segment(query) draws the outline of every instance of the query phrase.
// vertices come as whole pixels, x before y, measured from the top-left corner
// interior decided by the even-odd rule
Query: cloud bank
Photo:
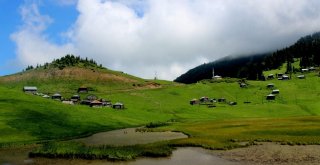
[[[17,45],[17,57],[26,64],[33,64],[46,62],[69,53],[73,53],[85,57],[93,58],[100,63],[109,68],[123,71],[138,76],[152,79],[156,71],[159,78],[171,80],[193,67],[206,62],[215,60],[224,56],[231,55],[263,52],[278,49],[292,44],[300,37],[320,30],[320,0],[259,0],[244,0],[240,2],[235,0],[174,0],[138,0],[134,1],[124,0],[78,0],[76,7],[80,15],[71,27],[67,27],[65,33],[69,42],[62,45],[50,42],[50,38],[46,37],[46,29],[50,24],[50,17],[39,13],[35,4],[22,7],[21,14],[25,23],[22,28],[11,36]]]

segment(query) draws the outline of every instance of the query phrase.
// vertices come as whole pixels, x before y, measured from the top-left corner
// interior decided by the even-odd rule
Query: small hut
[[[267,79],[274,79],[274,74],[269,74],[267,77]]]
[[[247,86],[247,84],[245,83],[240,83],[240,87],[242,88],[246,88]]]
[[[305,75],[298,75],[297,78],[300,79],[305,79]]]
[[[88,88],[86,87],[79,87],[78,89],[78,93],[88,93]]]
[[[53,99],[56,100],[62,100],[62,98],[61,94],[57,93],[56,93],[50,97]]]
[[[281,73],[278,73],[277,76],[277,78],[283,78],[281,77],[285,74]]]
[[[99,99],[98,98],[98,97],[94,95],[88,95],[86,98],[86,99],[91,101]]]
[[[48,95],[44,95],[41,97],[46,98],[50,98],[50,96]]]
[[[224,98],[220,98],[219,97],[218,102],[226,102],[226,99]]]
[[[71,101],[76,102],[80,101],[80,96],[78,95],[74,95],[71,97]]]
[[[267,88],[272,89],[270,88],[274,88],[274,84],[272,83],[271,83],[267,85]]]
[[[203,97],[202,97],[199,99],[201,103],[202,102],[208,102],[209,100],[209,98],[205,96]]]
[[[315,67],[311,67],[310,66],[309,71],[315,71],[316,70]]]
[[[271,94],[270,94],[266,96],[266,100],[275,100],[275,95]]]
[[[191,101],[190,99],[190,105],[194,105],[199,103],[200,102],[196,99],[192,99]]]
[[[275,89],[274,91],[273,89],[271,94],[279,94],[280,93],[279,89]]]
[[[102,107],[103,105],[103,103],[97,100],[95,100],[90,103],[90,107]]]
[[[23,90],[25,93],[30,93],[34,94],[37,93],[37,87],[33,86],[25,86],[24,85]]]
[[[85,105],[90,105],[91,101],[89,100],[82,100],[80,103],[80,104]]]
[[[102,99],[98,100],[101,102],[102,102],[103,106],[106,106],[111,107],[112,105],[111,101],[110,100]]]
[[[283,75],[282,78],[282,80],[289,80],[289,76],[285,75]]]
[[[124,104],[118,102],[112,105],[114,106],[111,106],[115,109],[124,109],[124,107],[125,109]]]

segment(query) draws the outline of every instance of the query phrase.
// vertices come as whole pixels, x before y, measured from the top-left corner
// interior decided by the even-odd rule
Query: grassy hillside
[[[69,70],[73,71],[74,67],[56,71],[64,73],[59,76],[39,79],[46,72],[39,70],[0,78],[0,92],[4,93],[0,97],[0,132],[0,144],[20,142],[27,143],[47,140],[66,139],[88,135],[96,132],[128,127],[142,126],[152,122],[176,121],[168,126],[161,127],[156,129],[181,131],[187,133],[191,138],[170,141],[172,145],[177,146],[194,145],[209,148],[230,148],[239,146],[238,141],[277,141],[288,144],[318,144],[320,140],[319,132],[320,128],[320,90],[320,79],[317,72],[306,73],[306,79],[297,79],[294,75],[291,80],[285,81],[274,80],[264,81],[248,81],[249,86],[245,88],[240,88],[238,83],[233,81],[224,81],[218,82],[204,81],[194,84],[184,85],[163,81],[155,81],[162,87],[154,87],[153,82],[140,79],[118,73],[119,77],[129,81],[121,81],[116,78],[110,80],[106,79],[101,81],[102,74],[111,74],[106,71],[92,72],[100,75],[99,80],[92,78],[71,77],[75,74],[67,74]],[[23,93],[21,89],[23,85],[37,85],[40,91],[51,93],[58,91],[67,94],[75,93],[78,86],[87,85],[95,89],[89,92],[103,98],[109,99],[113,102],[123,102],[127,108],[123,111],[117,111],[110,108],[92,108],[81,105],[64,105],[60,102],[42,98],[38,96]],[[205,96],[212,98],[225,98],[229,101],[238,102],[234,107],[224,103],[216,103],[214,108],[209,108],[204,105],[190,105],[189,101],[194,98]],[[268,101],[264,98],[272,91],[265,87],[270,83],[275,83],[275,88],[281,90],[274,101]],[[132,84],[143,84],[138,86]],[[246,104],[243,102],[251,102]]]

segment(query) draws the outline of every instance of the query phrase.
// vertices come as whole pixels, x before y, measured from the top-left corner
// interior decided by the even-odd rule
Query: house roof
[[[51,95],[57,97],[61,96],[61,94],[57,93],[53,94],[55,95]]]
[[[101,104],[103,103],[97,100],[95,100],[90,103],[92,104]]]
[[[37,87],[31,86],[24,86],[24,88],[22,89],[27,90],[37,90]]]
[[[123,106],[123,103],[120,103],[118,102],[113,105],[119,105]]]
[[[274,97],[276,96],[272,94],[268,94],[270,95],[267,95],[267,97]]]

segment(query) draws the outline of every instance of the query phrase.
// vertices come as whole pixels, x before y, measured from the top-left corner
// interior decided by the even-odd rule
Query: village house
[[[271,83],[267,85],[267,88],[272,89],[270,88],[274,88],[274,84],[272,83]]]
[[[309,71],[315,71],[316,70],[315,67],[311,67],[307,69],[309,69]]]
[[[82,87],[78,88],[78,93],[88,93],[88,88],[86,87]]]
[[[57,93],[56,93],[50,97],[53,99],[56,100],[62,100],[62,98],[61,94]]]
[[[98,98],[98,97],[94,95],[88,95],[86,98],[86,99],[91,101],[99,99]]]
[[[63,104],[74,105],[74,102],[72,101],[62,101]]]
[[[242,88],[246,88],[247,86],[247,84],[245,83],[240,83],[240,87]]]
[[[103,107],[103,103],[97,100],[95,100],[90,103],[90,107]]]
[[[267,77],[267,79],[274,79],[274,75],[273,74],[269,74]]]
[[[271,94],[270,94],[266,96],[266,100],[275,100],[275,95]]]
[[[271,94],[279,94],[280,93],[279,89],[275,89],[274,91],[273,89]]]
[[[208,102],[209,100],[209,98],[205,96],[203,97],[202,97],[199,99],[201,103],[202,102]]]
[[[200,102],[196,99],[192,99],[191,101],[190,99],[190,105],[194,105],[199,103]]]
[[[298,75],[297,78],[300,79],[305,79],[305,75]]]
[[[282,80],[289,80],[290,79],[289,76],[285,75],[283,75],[282,78]]]
[[[41,97],[46,98],[50,98],[50,96],[48,95],[44,95]]]
[[[124,109],[124,107],[125,109],[124,104],[118,102],[112,105],[114,106],[111,106],[115,109]]]
[[[70,100],[74,102],[76,102],[80,101],[80,96],[78,95],[73,95]]]
[[[103,106],[111,107],[112,105],[111,101],[109,100],[101,99],[98,101],[102,102]]]
[[[226,99],[224,98],[220,98],[219,97],[218,102],[226,102]]]
[[[24,85],[23,90],[25,93],[29,93],[36,94],[37,92],[37,87],[33,86],[25,86]]]

